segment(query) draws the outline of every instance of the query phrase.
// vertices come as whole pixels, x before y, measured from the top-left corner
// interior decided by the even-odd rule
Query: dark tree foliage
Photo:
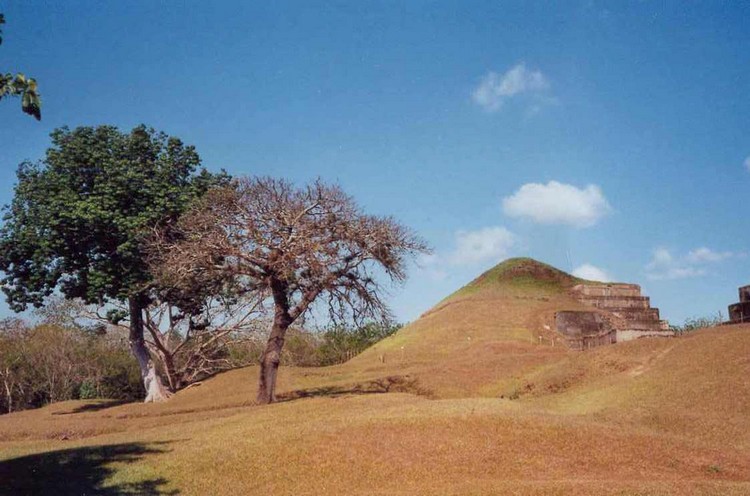
[[[149,302],[149,293],[153,290],[152,279],[141,244],[157,226],[164,227],[174,223],[191,202],[211,187],[229,181],[226,173],[212,174],[200,167],[200,159],[193,146],[187,146],[178,139],[140,125],[127,134],[111,126],[56,129],[51,135],[52,145],[39,163],[22,163],[18,170],[18,181],[11,205],[6,208],[3,225],[0,229],[0,269],[4,274],[0,281],[10,307],[20,312],[30,305],[39,306],[55,291],[59,291],[67,298],[79,298],[90,304],[104,304],[110,301],[128,302],[130,310],[131,344],[139,361],[148,359],[143,345],[142,311]],[[112,315],[114,321],[126,315]]]
[[[17,96],[21,97],[22,111],[30,115],[34,116],[37,120],[41,120],[41,99],[37,87],[37,83],[35,79],[28,77],[21,73],[14,74],[10,73],[0,73],[0,100],[6,97]],[[5,24],[4,14],[0,13],[0,28]],[[2,43],[2,29],[0,29],[0,45]]]
[[[193,147],[185,145],[179,140],[140,125],[127,135],[110,126],[56,129],[51,135],[52,143],[43,162],[24,163],[19,167],[14,199],[4,215],[4,224],[0,231],[0,269],[5,273],[2,283],[10,305],[16,311],[26,310],[27,305],[42,306],[45,297],[58,287],[67,298],[81,298],[87,303],[103,303],[107,298],[122,300],[147,289],[151,279],[139,242],[156,226],[173,223],[189,203],[225,176],[215,176],[203,169],[196,173],[201,161]]]

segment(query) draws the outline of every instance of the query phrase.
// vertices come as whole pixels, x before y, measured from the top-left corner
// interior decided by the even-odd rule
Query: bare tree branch
[[[260,402],[272,401],[275,378],[287,328],[317,305],[327,310],[332,321],[379,319],[388,319],[389,311],[382,297],[384,290],[374,275],[381,274],[393,283],[405,281],[407,260],[428,249],[425,243],[410,230],[389,217],[380,217],[364,214],[352,199],[339,188],[317,181],[303,188],[297,188],[287,181],[268,178],[241,178],[228,187],[210,191],[195,208],[181,218],[175,230],[155,232],[152,244],[152,266],[161,286],[174,288],[179,293],[202,284],[229,285],[239,294],[254,294],[254,300],[274,310],[273,324],[262,362]]]

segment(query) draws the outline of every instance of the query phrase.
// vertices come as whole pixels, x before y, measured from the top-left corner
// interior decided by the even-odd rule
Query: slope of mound
[[[258,370],[253,367],[224,373],[180,393],[165,404],[116,404],[100,401],[65,402],[37,410],[0,416],[0,494],[43,494],[56,487],[60,494],[402,494],[569,494],[592,495],[655,494],[750,494],[750,325],[729,326],[671,339],[649,338],[577,353],[550,342],[553,332],[547,329],[556,310],[581,307],[565,291],[577,280],[545,265],[525,259],[512,260],[492,269],[436,306],[411,325],[344,365],[318,369],[281,368],[279,390],[287,401],[262,407],[252,405]]]
[[[750,432],[746,427],[750,415],[750,325],[738,325],[701,330],[680,338],[664,339],[643,339],[575,354],[523,377],[520,389],[527,393],[521,399],[531,405],[564,414],[592,414],[618,423],[651,427],[659,430],[700,437],[711,437],[750,450]]]
[[[416,378],[423,387],[437,397],[493,396],[512,395],[514,384],[512,378],[563,356],[569,352],[560,337],[554,330],[554,315],[556,311],[582,309],[582,305],[569,296],[566,290],[581,281],[548,265],[526,258],[509,259],[489,270],[439,303],[433,308],[391,337],[377,344],[341,367],[339,371],[362,377],[407,374]]]
[[[130,404],[107,408],[99,402],[72,402],[0,417],[0,434],[38,426],[21,439],[0,441],[0,494],[42,494],[65,483],[61,494],[298,494],[569,494],[592,495],[655,494],[663,495],[702,494],[742,495],[750,493],[750,435],[744,428],[750,417],[750,326],[736,326],[674,339],[648,339],[562,356],[560,360],[517,378],[535,386],[518,399],[474,398],[432,400],[409,394],[325,395],[261,407],[239,404],[242,395],[251,396],[256,369],[244,369],[224,374],[179,394],[165,405]],[[293,388],[321,370],[286,369],[282,388]],[[101,431],[78,431],[84,425],[100,427]]]

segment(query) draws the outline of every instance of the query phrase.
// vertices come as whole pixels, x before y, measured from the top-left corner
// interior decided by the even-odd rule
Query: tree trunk
[[[146,393],[145,403],[154,402],[159,402],[167,400],[171,395],[167,389],[163,384],[158,374],[154,363],[145,344],[143,314],[144,305],[140,297],[136,296],[129,299],[130,326],[129,330],[130,332],[129,341],[132,352],[138,361],[144,386]]]
[[[259,388],[257,398],[257,402],[261,404],[268,404],[276,401],[275,392],[276,380],[286,333],[293,320],[289,313],[289,306],[285,286],[278,281],[272,281],[271,286],[275,304],[275,312],[273,324],[266,347],[260,361],[260,369]]]
[[[165,372],[169,385],[170,391],[175,392],[181,388],[182,384],[181,378],[178,374],[174,362],[174,358],[170,353],[165,353],[162,357],[164,364]]]
[[[3,381],[6,393],[7,403],[7,413],[12,413],[12,404],[13,400],[12,395],[12,388],[8,383],[7,379]]]
[[[276,400],[275,393],[275,389],[278,369],[280,364],[281,353],[284,343],[285,335],[290,323],[279,322],[276,317],[265,349],[260,361],[260,372],[259,389],[257,398],[257,402],[261,404],[269,404]]]

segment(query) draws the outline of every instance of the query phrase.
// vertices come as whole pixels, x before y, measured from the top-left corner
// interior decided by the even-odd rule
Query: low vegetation
[[[59,301],[39,313],[40,325],[30,325],[19,319],[6,319],[0,323],[0,414],[40,407],[54,402],[82,399],[109,399],[134,402],[143,397],[143,387],[137,363],[130,352],[127,329],[112,326],[80,324],[80,316],[74,310],[84,308]],[[378,341],[396,332],[402,326],[393,324],[369,323],[359,327],[338,326],[316,331],[293,329],[289,332],[282,358],[282,364],[299,367],[316,367],[343,363]],[[247,335],[228,335],[220,348],[214,348],[214,356],[175,391],[199,382],[220,372],[246,366],[259,364],[267,339],[267,332],[259,332]],[[177,335],[171,337],[171,343],[175,348],[186,341]]]
[[[130,355],[127,343],[127,335],[120,333],[103,333],[96,330],[47,324],[29,326],[15,318],[0,322],[0,384],[3,393],[0,399],[0,411],[4,413],[42,406],[53,402],[74,399],[106,398],[133,401],[142,396],[142,389],[137,364]]]
[[[691,317],[686,319],[682,325],[674,325],[670,328],[678,334],[683,334],[695,331],[701,329],[716,327],[722,325],[726,320],[720,311],[715,314],[699,317]]]

